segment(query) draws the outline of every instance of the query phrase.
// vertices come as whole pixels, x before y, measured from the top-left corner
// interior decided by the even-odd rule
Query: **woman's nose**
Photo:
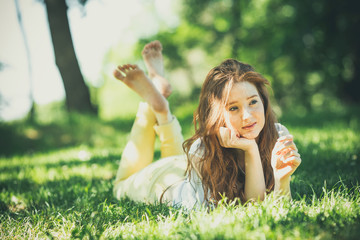
[[[242,118],[244,121],[249,119],[251,116],[251,114],[249,110],[248,109],[244,109],[242,116]]]

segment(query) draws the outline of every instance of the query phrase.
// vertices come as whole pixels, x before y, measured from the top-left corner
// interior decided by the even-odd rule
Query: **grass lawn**
[[[314,113],[302,118],[283,117],[281,121],[293,134],[303,160],[302,164],[293,176],[291,184],[293,195],[293,201],[268,199],[261,203],[244,206],[222,204],[213,211],[187,212],[163,205],[149,205],[133,202],[127,199],[118,201],[112,197],[112,184],[126,139],[132,123],[132,117],[105,121],[84,115],[59,116],[58,120],[41,124],[18,122],[0,125],[0,239],[23,239],[46,238],[65,239],[69,238],[108,239],[247,239],[357,239],[360,235],[360,190],[359,186],[360,160],[360,113],[350,109],[339,113]],[[191,135],[192,112],[196,104],[189,103],[182,106],[177,106],[175,113],[184,128],[185,138]],[[159,156],[159,147],[157,142],[155,157]]]

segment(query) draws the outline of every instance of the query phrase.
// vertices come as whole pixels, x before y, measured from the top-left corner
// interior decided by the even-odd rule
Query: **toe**
[[[162,45],[160,41],[159,40],[155,40],[154,42],[153,40],[153,46],[156,50],[161,51],[162,49]]]
[[[146,54],[150,52],[149,51],[153,48],[153,42],[149,42],[151,43],[146,44],[143,49],[142,52],[142,54]]]
[[[125,73],[131,70],[132,70],[131,67],[131,65],[129,64],[127,64],[123,66],[124,70]]]
[[[114,77],[120,80],[123,80],[124,78],[124,77],[119,69],[120,68],[118,68],[114,70],[113,73]]]
[[[131,68],[135,70],[136,69],[138,69],[138,66],[135,64],[129,64]]]
[[[125,66],[126,65],[121,65],[123,66],[118,66],[118,68],[117,68],[120,73],[124,73],[126,69]]]

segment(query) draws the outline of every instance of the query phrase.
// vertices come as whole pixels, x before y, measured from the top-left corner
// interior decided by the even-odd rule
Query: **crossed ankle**
[[[153,80],[155,79],[164,78],[162,76],[164,75],[157,72],[152,72],[152,71],[147,74],[149,74],[149,78]]]

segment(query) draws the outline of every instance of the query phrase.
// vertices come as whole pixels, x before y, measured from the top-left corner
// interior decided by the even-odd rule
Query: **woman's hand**
[[[257,148],[257,144],[255,140],[256,139],[249,139],[242,137],[233,130],[229,128],[225,127],[220,127],[218,137],[221,146],[227,148],[232,148],[241,149],[245,151],[249,151]]]
[[[290,182],[290,177],[301,163],[300,155],[296,146],[293,140],[293,135],[285,135],[287,136],[280,137],[277,141],[272,152],[272,156],[271,163],[273,170],[274,174],[275,182],[278,182],[281,186],[284,181]]]

